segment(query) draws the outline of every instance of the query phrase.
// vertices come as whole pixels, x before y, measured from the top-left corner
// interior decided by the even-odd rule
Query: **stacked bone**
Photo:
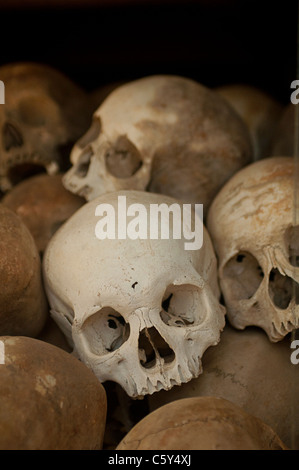
[[[293,225],[291,187],[294,170],[292,157],[271,157],[271,143],[281,112],[281,106],[260,90],[241,86],[212,90],[186,77],[156,75],[123,84],[114,84],[89,96],[57,71],[35,64],[13,64],[0,69],[0,77],[6,84],[6,104],[0,109],[3,144],[0,164],[2,252],[0,306],[0,343],[3,347],[5,361],[0,366],[6,384],[0,391],[7,403],[4,414],[0,414],[1,448],[55,449],[284,449],[299,445],[298,437],[290,436],[292,392],[285,384],[288,380],[298,390],[294,368],[289,360],[288,338],[298,326],[298,308],[291,288],[298,280],[296,265],[296,229]],[[186,251],[183,239],[174,236],[175,226],[171,225],[169,239],[150,238],[150,226],[138,228],[143,237],[98,239],[95,235],[97,206],[112,208],[117,219],[121,218],[120,196],[138,212],[141,206],[149,213],[151,205],[180,208],[178,222],[183,224],[183,205],[203,204],[203,242],[200,249]],[[58,411],[58,415],[45,414],[43,422],[31,412],[29,402]],[[20,401],[12,383],[27,391]],[[33,430],[30,439],[24,431],[28,426]],[[193,223],[197,216],[192,207]],[[81,429],[74,439],[74,429]]]

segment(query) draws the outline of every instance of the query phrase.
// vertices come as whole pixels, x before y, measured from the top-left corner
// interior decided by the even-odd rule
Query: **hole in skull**
[[[43,173],[46,173],[46,168],[41,165],[36,164],[28,162],[29,163],[24,163],[17,165],[14,166],[10,168],[8,173],[8,177],[13,186],[24,180],[35,175]]]
[[[224,297],[222,292],[221,291],[219,302],[221,305],[225,306],[225,302]]]
[[[88,318],[84,323],[82,329],[86,338],[88,339],[89,346],[94,354],[100,355],[117,350],[127,341],[130,333],[130,329],[129,325],[122,316],[111,307],[105,307],[100,310]]]
[[[91,148],[86,148],[82,153],[79,158],[79,160],[77,164],[75,169],[75,173],[79,178],[83,178],[87,175],[89,168],[91,159],[93,155],[93,152]]]
[[[23,138],[21,133],[17,128],[16,126],[8,122],[6,122],[3,127],[2,130],[2,137],[3,147],[5,151],[9,151],[11,148],[15,148],[22,147],[24,142],[23,143]]]
[[[75,143],[71,141],[63,143],[57,146],[57,151],[59,155],[59,164],[60,172],[64,173],[65,172],[71,167],[71,162],[69,158],[69,156],[72,150],[74,144]]]
[[[182,285],[170,285],[166,290],[161,303],[162,309],[160,313],[161,318],[164,323],[170,326],[183,327],[196,325],[202,322],[206,314],[204,306],[200,301],[201,290],[196,286],[188,284]]]
[[[276,269],[272,269],[269,276],[269,294],[271,299],[275,306],[281,309],[286,309],[289,305],[291,301],[293,294],[293,281],[289,276],[284,276]]]
[[[149,328],[144,328],[140,334],[138,343],[140,363],[142,366],[148,369],[154,367],[157,360],[157,356],[163,359],[165,364],[173,361],[175,357],[175,353],[166,342],[160,334],[153,326]]]
[[[170,301],[173,296],[172,292],[166,299],[162,301],[162,307],[165,312],[168,312],[170,304]]]
[[[142,160],[140,156],[139,152],[133,144],[125,136],[121,136],[117,141],[115,147],[110,149],[105,156],[106,167],[110,174],[117,178],[128,178],[132,176],[139,170],[142,165]]]
[[[259,287],[264,275],[263,271],[256,258],[248,252],[240,252],[228,261],[223,270],[223,282],[225,283],[226,289],[235,300],[249,299],[253,296]]]
[[[285,235],[286,242],[288,247],[289,256],[289,260],[293,267],[299,267],[299,226],[292,226],[287,229]]]

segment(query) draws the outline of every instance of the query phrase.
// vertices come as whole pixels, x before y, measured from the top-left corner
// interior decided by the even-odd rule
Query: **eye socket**
[[[139,152],[132,142],[128,140],[127,136],[122,136],[118,138],[114,148],[109,149],[105,156],[105,160],[107,171],[112,175],[117,178],[123,179],[128,178],[132,176],[141,168],[142,164],[142,160]]]
[[[187,327],[199,325],[204,320],[206,313],[205,305],[201,300],[201,290],[199,287],[189,284],[185,284],[183,285],[172,285],[168,286],[163,297],[161,304],[162,309],[160,313],[160,316],[163,322],[169,326],[182,327]]]
[[[237,254],[227,262],[223,270],[223,280],[225,283],[226,289],[230,291],[230,295],[236,300],[250,299],[256,292],[260,285],[264,276],[263,271],[256,258],[248,252],[243,251]]]
[[[122,315],[110,307],[105,307],[100,310],[88,318],[84,323],[82,329],[83,333],[88,337],[88,341],[91,352],[97,355],[103,355],[118,349],[127,341],[130,333],[130,329],[129,325],[122,316]]]

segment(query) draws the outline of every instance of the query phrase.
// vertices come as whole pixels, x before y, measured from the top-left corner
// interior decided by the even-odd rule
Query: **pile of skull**
[[[8,64],[0,68],[0,78],[5,85],[5,104],[0,106],[1,135],[0,166],[1,213],[0,234],[0,399],[0,448],[5,449],[290,449],[299,447],[299,427],[293,398],[299,389],[298,369],[291,361],[290,339],[299,325],[299,310],[296,286],[299,281],[298,254],[298,228],[294,221],[294,165],[291,126],[294,111],[260,90],[247,85],[231,85],[212,90],[192,79],[178,76],[153,75],[88,93],[59,71],[38,63]],[[181,237],[95,237],[96,209],[102,204],[113,208],[117,218],[122,217],[119,196],[125,196],[128,205],[150,209],[151,205],[174,204],[178,207],[192,207],[203,203],[203,240],[199,250],[186,250]]]

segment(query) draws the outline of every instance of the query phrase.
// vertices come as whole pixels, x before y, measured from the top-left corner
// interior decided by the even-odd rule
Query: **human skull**
[[[217,195],[211,206],[207,223],[219,261],[219,274],[220,284],[227,310],[227,316],[232,325],[239,329],[243,329],[248,325],[254,325],[263,328],[272,342],[279,341],[288,333],[299,327],[298,287],[299,275],[298,261],[299,247],[298,242],[299,226],[294,224],[294,161],[292,157],[271,157],[254,163],[236,173]]]
[[[231,84],[229,85],[224,85],[215,89],[222,97],[226,99],[229,103],[238,113],[241,116],[248,127],[252,139],[253,147],[253,153],[254,161],[271,156],[271,148],[273,136],[276,132],[276,128],[281,116],[283,106],[274,97],[262,90],[253,86],[245,84]],[[279,155],[285,155],[282,151]]]
[[[294,152],[295,132],[297,124],[296,111],[296,106],[291,102],[287,105],[286,105],[282,113],[276,129],[272,136],[272,156],[278,156],[282,155],[287,156],[293,156]]]
[[[0,67],[0,78],[5,84],[5,104],[0,106],[0,191],[5,192],[22,179],[43,169],[49,174],[57,173],[60,168],[64,172],[69,166],[69,153],[74,143],[86,130],[90,123],[90,104],[86,93],[59,71],[45,65],[34,63],[12,63]]]
[[[146,190],[156,193],[160,193],[192,203],[203,203],[206,210],[212,199],[225,181],[235,172],[251,161],[251,144],[248,130],[242,120],[220,95],[198,83],[185,77],[157,75],[143,78],[120,86],[110,93],[93,115],[93,122],[88,132],[75,144],[70,157],[73,166],[64,177],[64,184],[66,188],[90,200],[106,192],[125,189]]]
[[[218,343],[224,324],[224,308],[219,302],[216,259],[208,233],[203,226],[203,246],[197,250],[185,250],[183,237],[171,239],[98,239],[95,235],[96,218],[95,213],[96,207],[104,204],[114,208],[117,219],[122,215],[118,206],[118,196],[125,196],[128,205],[141,204],[150,214],[150,204],[171,204],[177,201],[172,198],[140,191],[123,191],[106,194],[85,204],[58,230],[48,244],[43,260],[44,280],[53,317],[74,347],[74,353],[92,369],[101,382],[109,380],[119,383],[129,396],[136,398],[189,381],[201,373],[201,357],[207,348]]]
[[[91,371],[81,362],[65,351],[58,347],[35,338],[22,336],[0,336],[1,345],[4,347],[5,361],[1,361],[0,374],[1,385],[0,390],[0,450],[27,451],[33,451],[102,450],[103,442],[106,425],[107,405],[107,396],[103,386],[99,382]]]
[[[1,203],[0,208],[0,277],[1,281],[0,298],[0,335],[15,335],[36,337],[41,331],[45,325],[49,314],[47,300],[42,280],[41,262],[35,242],[31,234],[22,219],[14,212]]]
[[[42,255],[49,241],[57,229],[80,207],[86,202],[84,199],[66,190],[62,183],[62,174],[49,175],[42,173],[29,177],[17,184],[3,196],[1,203],[18,214],[28,228],[34,239],[39,252]]]
[[[207,350],[203,358],[203,372],[199,377],[168,391],[162,391],[149,397],[148,404],[150,412],[172,401],[184,398],[198,396],[217,396],[231,401],[273,428],[287,446],[299,448],[299,421],[294,417],[299,416],[299,404],[297,398],[299,387],[299,379],[298,368],[293,365],[290,359],[290,338],[286,337],[282,340],[275,343],[270,341],[262,328],[248,327],[242,331],[235,329],[227,322],[218,345]],[[275,401],[269,399],[275,389]]]
[[[225,450],[290,450],[271,427],[255,416],[247,412],[241,407],[228,400],[212,396],[183,398],[164,405],[148,414],[135,425],[119,443],[116,450],[121,451],[135,450],[139,451],[148,450],[175,450],[179,451],[186,450],[204,451]]]

